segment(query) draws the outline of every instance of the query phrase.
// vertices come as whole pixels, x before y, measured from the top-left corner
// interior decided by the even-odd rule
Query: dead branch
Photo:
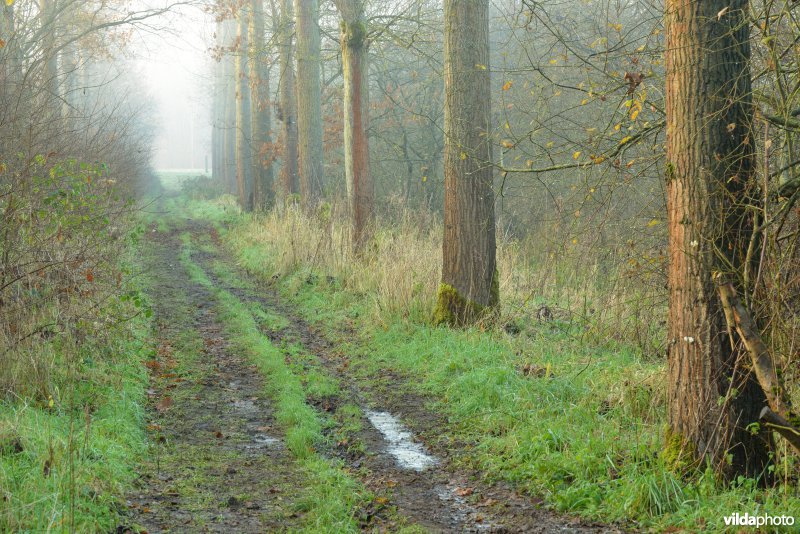
[[[774,363],[768,348],[762,339],[747,308],[742,304],[733,285],[724,281],[718,284],[718,289],[729,330],[736,329],[750,357],[753,369],[760,385],[765,394],[769,406],[762,410],[760,417],[765,426],[776,431],[786,438],[796,449],[800,452],[800,430],[796,428],[797,416],[793,414],[791,403],[781,380],[776,371]]]

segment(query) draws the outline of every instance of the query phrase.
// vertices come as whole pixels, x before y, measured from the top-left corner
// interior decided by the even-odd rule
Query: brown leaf
[[[94,277],[92,269],[88,269],[86,272],[86,280],[90,283],[92,283],[94,281]]]
[[[156,405],[156,411],[163,412],[169,409],[173,405],[173,401],[171,397],[165,395]]]
[[[474,488],[470,487],[465,487],[467,488],[457,488],[454,493],[458,496],[464,497],[465,496],[469,496],[473,494],[474,492]]]

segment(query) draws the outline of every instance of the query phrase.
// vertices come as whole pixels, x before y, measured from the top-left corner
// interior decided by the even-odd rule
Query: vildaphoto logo
[[[770,526],[792,526],[796,523],[794,516],[780,515],[771,516],[766,514],[760,515],[752,515],[748,513],[741,514],[737,512],[723,518],[726,526],[751,526],[755,527]]]

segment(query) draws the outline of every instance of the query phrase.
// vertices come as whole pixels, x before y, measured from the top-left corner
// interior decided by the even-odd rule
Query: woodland
[[[0,532],[404,532],[793,532],[800,517],[800,181],[800,15],[800,3],[786,0],[6,0],[0,4]],[[134,64],[140,35],[181,36],[187,12],[205,21],[202,129],[208,133],[206,169],[156,168],[157,133],[169,115],[158,109]]]

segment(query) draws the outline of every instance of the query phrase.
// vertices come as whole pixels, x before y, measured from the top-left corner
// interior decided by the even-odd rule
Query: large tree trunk
[[[302,202],[307,207],[312,207],[317,203],[322,188],[324,173],[323,123],[321,103],[321,80],[320,76],[321,48],[321,41],[319,25],[319,0],[295,0],[297,51],[297,87],[299,167]]]
[[[293,45],[294,30],[293,0],[281,0],[279,16],[273,0],[273,21],[275,25],[275,33],[278,37],[279,47],[280,80],[279,85],[279,119],[282,125],[281,130],[281,138],[283,153],[283,158],[277,191],[279,202],[282,206],[290,196],[300,193],[298,162],[298,140],[296,94]]]
[[[263,0],[251,0],[252,14],[250,22],[250,45],[252,61],[251,70],[253,138],[253,201],[255,209],[263,210],[272,205],[274,199],[271,137],[271,118],[269,96],[269,66],[267,61],[264,20]]]
[[[768,461],[766,441],[746,431],[747,425],[757,421],[765,398],[750,372],[740,339],[730,337],[712,274],[716,271],[730,273],[741,288],[753,230],[753,210],[748,208],[753,177],[751,81],[748,65],[750,55],[747,0],[670,0],[666,3],[667,133],[667,201],[669,228],[669,370],[667,459],[684,466],[709,460],[724,474],[761,475]]]
[[[488,0],[445,0],[445,126],[445,201],[442,279],[434,319],[436,323],[467,324],[496,309],[499,302],[498,276],[496,266],[496,253],[491,135]]]
[[[249,81],[249,66],[248,55],[249,51],[248,28],[249,11],[248,6],[242,6],[238,13],[238,37],[239,45],[235,57],[236,97],[237,101],[236,112],[236,162],[237,192],[240,206],[247,211],[251,211],[253,207],[253,187],[251,137],[252,133],[251,114],[251,97]]]
[[[364,6],[362,0],[336,0],[336,4],[342,18],[341,31],[341,39],[344,85],[344,144],[346,183],[351,217],[353,245],[355,250],[359,251],[368,238],[368,230],[372,223],[374,196],[374,190],[369,161],[369,146],[367,133],[369,118],[369,93],[367,28],[364,16]]]

